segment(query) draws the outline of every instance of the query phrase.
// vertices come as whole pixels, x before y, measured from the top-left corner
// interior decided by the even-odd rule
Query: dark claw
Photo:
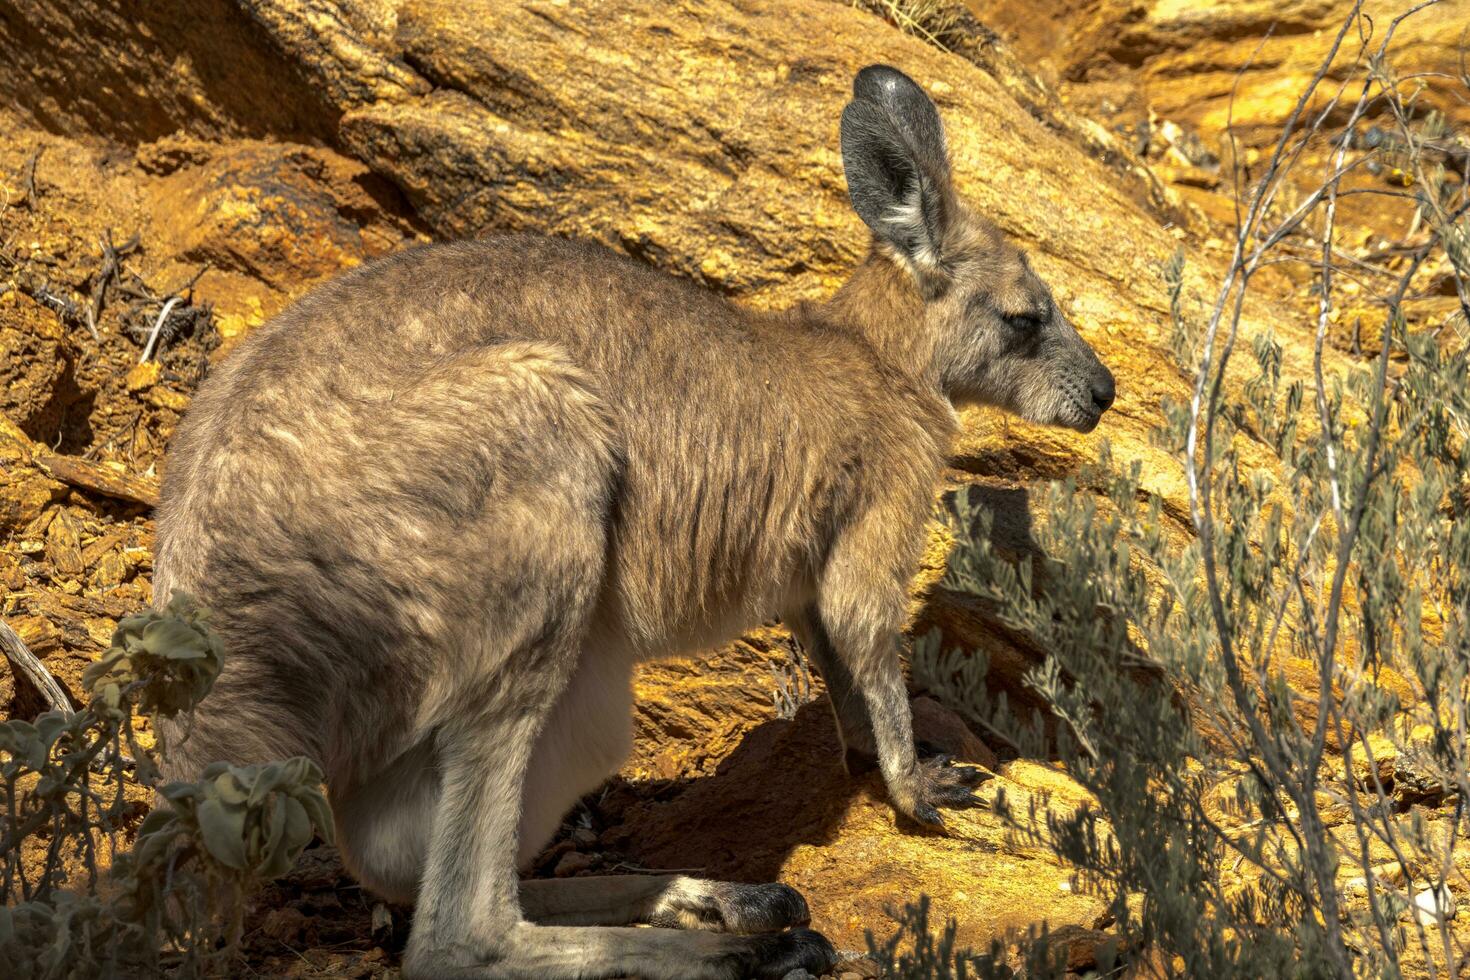
[[[913,816],[921,824],[941,829],[945,829],[945,823],[939,811],[929,802],[920,802],[915,808]]]
[[[993,777],[993,774],[979,768],[968,766],[952,766],[948,771],[953,774],[959,782],[968,787],[974,787]]]
[[[938,787],[932,794],[930,798],[933,802],[948,808],[963,809],[975,808],[983,805],[983,801],[967,787],[959,785]]]

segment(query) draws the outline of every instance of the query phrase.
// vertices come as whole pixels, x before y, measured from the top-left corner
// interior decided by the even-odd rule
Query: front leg
[[[784,614],[783,619],[822,678],[830,706],[835,717],[843,750],[843,764],[849,775],[861,775],[878,768],[878,754],[873,726],[865,701],[851,673],[838,654],[823,625],[817,605],[810,605],[800,610]],[[920,761],[955,751],[955,747],[932,744],[921,739],[914,743]]]
[[[895,808],[925,825],[944,826],[937,807],[967,807],[981,804],[972,789],[986,777],[980,769],[951,765],[946,757],[920,760],[913,738],[911,712],[900,660],[898,634],[904,621],[914,545],[904,535],[920,536],[922,529],[878,510],[849,528],[834,547],[820,583],[819,598],[812,615],[796,617],[799,635],[823,674],[841,730],[849,766],[869,750],[874,753]]]

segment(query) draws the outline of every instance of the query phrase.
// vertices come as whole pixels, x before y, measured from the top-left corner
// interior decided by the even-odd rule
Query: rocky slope
[[[1287,111],[1345,5],[1318,0],[1279,5],[1072,0],[1047,24],[1012,0],[968,0],[986,41],[947,53],[847,4],[817,0],[642,0],[465,5],[438,0],[207,0],[130,6],[103,0],[0,0],[0,202],[0,345],[6,392],[0,405],[0,612],[71,690],[119,617],[149,600],[150,502],[168,438],[202,372],[246,332],[324,277],[415,241],[521,228],[594,240],[755,306],[782,305],[830,293],[866,248],[866,233],[845,202],[836,126],[854,71],[875,60],[899,65],[930,89],[946,119],[959,188],[1027,249],[1064,308],[1120,379],[1117,407],[1094,436],[1044,430],[985,411],[970,414],[953,459],[952,484],[990,487],[1003,536],[1045,519],[1028,508],[1027,486],[1077,471],[1108,438],[1117,457],[1142,460],[1147,486],[1176,518],[1185,512],[1181,470],[1149,437],[1161,399],[1186,393],[1169,352],[1164,262],[1184,250],[1187,303],[1210,297],[1224,261],[1229,208],[1220,137],[1230,89],[1272,19],[1278,34],[1259,51],[1237,104],[1243,166]],[[861,948],[864,928],[886,931],[885,908],[927,890],[969,943],[1040,922],[1075,928],[1082,966],[1099,903],[1075,892],[1050,856],[1013,842],[986,811],[955,815],[947,839],[898,828],[876,782],[844,775],[829,714],[818,701],[778,718],[775,673],[791,663],[790,638],[772,626],[699,662],[650,665],[639,678],[638,747],[618,780],[573,816],[542,873],[677,867],[748,880],[782,878],[808,894],[817,926],[845,948]],[[263,971],[372,975],[392,967],[402,927],[375,931],[370,905],[322,856],[264,899],[251,943]],[[977,610],[932,588],[943,562],[939,537],[916,593],[916,625],[991,654],[994,684],[1024,699],[1021,674],[1033,658]],[[922,723],[1000,773],[988,787],[1075,802],[1075,791],[1045,760],[998,760],[951,715],[928,701]],[[1297,366],[1310,358],[1309,327],[1293,277],[1284,271],[1247,311],[1247,330],[1271,324]],[[1456,70],[1453,25],[1466,23],[1464,3],[1449,2],[1405,36],[1417,69]],[[33,691],[0,673],[7,714],[29,716],[40,707]],[[136,364],[169,296],[178,295],[156,360]],[[1355,355],[1345,324],[1328,365],[1342,371]]]

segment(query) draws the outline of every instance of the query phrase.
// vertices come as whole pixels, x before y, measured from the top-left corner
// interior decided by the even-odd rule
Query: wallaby
[[[1013,245],[955,196],[938,110],[907,75],[876,64],[859,72],[840,127],[850,201],[874,235],[871,253],[827,303],[762,314],[595,246],[523,235],[421,247],[361,267],[312,292],[248,338],[202,386],[172,444],[158,519],[155,593],[160,604],[182,589],[214,608],[229,659],[191,725],[173,727],[173,771],[182,774],[218,758],[244,763],[305,753],[323,764],[344,861],[368,889],[417,906],[403,962],[406,977],[697,979],[826,972],[835,960],[800,895],[786,885],[714,883],[676,875],[517,881],[577,799],[614,773],[632,747],[631,674],[637,661],[708,649],[777,614],[791,626],[823,675],[848,755],[875,759],[897,810],[922,824],[941,825],[938,808],[973,804],[978,771],[916,754],[898,645],[908,593],[961,403],[995,405],[1037,422],[1090,431],[1114,399],[1114,381]]]

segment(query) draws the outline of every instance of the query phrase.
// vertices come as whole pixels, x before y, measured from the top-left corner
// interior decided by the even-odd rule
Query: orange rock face
[[[877,60],[899,65],[931,90],[945,118],[959,189],[1025,247],[1064,309],[1118,377],[1119,401],[1096,435],[1045,430],[986,411],[967,411],[949,475],[952,486],[983,486],[1003,551],[1024,552],[1036,524],[1028,487],[1076,473],[1109,438],[1115,458],[1138,461],[1176,536],[1186,535],[1186,492],[1179,460],[1150,441],[1162,400],[1188,394],[1170,350],[1164,263],[1183,250],[1186,304],[1213,298],[1232,212],[1220,140],[1236,72],[1254,56],[1235,103],[1245,158],[1288,113],[1345,5],[1321,0],[1274,4],[1064,0],[1045,18],[1019,0],[966,0],[977,22],[995,32],[947,53],[846,4],[816,0],[654,0],[468,5],[441,0],[214,0],[144,4],[137,12],[103,0],[0,0],[0,172],[0,437],[0,612],[71,691],[118,618],[150,600],[152,522],[143,506],[55,476],[36,460],[52,451],[153,481],[194,384],[239,338],[316,283],[375,256],[427,239],[525,229],[590,239],[754,305],[773,306],[825,296],[861,257],[868,237],[845,200],[836,124],[855,70]],[[784,879],[808,895],[816,925],[849,950],[890,929],[886,910],[926,891],[971,944],[1039,922],[1074,927],[1076,968],[1084,969],[1100,907],[1048,853],[1015,842],[990,810],[952,814],[949,837],[898,826],[874,776],[849,777],[819,681],[791,718],[778,715],[776,689],[794,660],[790,636],[772,624],[706,657],[641,668],[635,751],[615,782],[571,819],[545,873],[667,867],[744,880]],[[1025,673],[1039,655],[980,605],[938,588],[947,539],[937,530],[915,591],[914,633],[939,628],[946,644],[986,650],[993,687],[1026,704]],[[983,791],[1076,806],[1080,791],[1044,760],[1006,760],[946,708],[921,697],[914,704],[920,735],[998,773]],[[1311,328],[1290,273],[1273,273],[1245,313],[1248,333],[1274,326],[1290,369],[1309,364]],[[1453,71],[1463,4],[1450,3],[1403,28],[1404,71]],[[190,280],[189,302],[212,307],[207,330],[165,341],[149,364],[138,366],[145,328]],[[380,974],[397,953],[366,907],[340,901],[316,939],[385,944],[360,975]],[[109,235],[115,247],[137,237],[88,329]],[[296,902],[340,887],[333,872],[300,876],[273,900]],[[0,672],[0,699],[16,717],[38,709],[34,696]],[[1358,338],[1344,322],[1326,357],[1330,372],[1346,370]],[[297,916],[281,912],[264,932],[297,935]],[[255,950],[263,972],[290,960],[279,948]],[[1466,109],[1432,90],[1425,97],[1461,121]],[[1256,445],[1252,464],[1270,470],[1275,458]],[[25,176],[37,148],[33,197]]]

